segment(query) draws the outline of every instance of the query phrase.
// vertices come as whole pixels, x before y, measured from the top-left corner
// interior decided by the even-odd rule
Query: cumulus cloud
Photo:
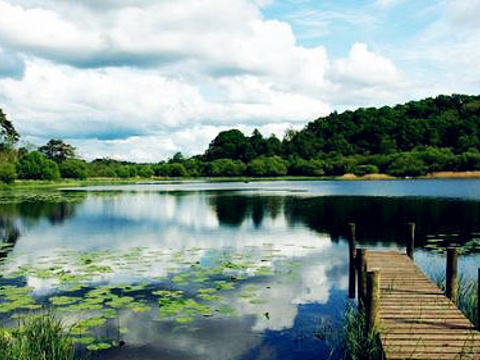
[[[366,100],[379,97],[391,99],[394,83],[400,76],[393,61],[372,51],[363,43],[354,44],[347,58],[332,60],[325,46],[302,47],[288,22],[265,18],[261,12],[271,1],[231,0],[180,0],[152,1],[120,0],[69,2],[54,0],[0,0],[0,85],[0,103],[26,139],[43,142],[56,136],[72,141],[86,157],[112,156],[142,161],[157,160],[158,154],[169,156],[178,150],[191,155],[203,151],[219,130],[236,127],[248,132],[258,127],[281,137],[287,127],[300,127],[308,121],[329,113],[337,102],[356,91]]]

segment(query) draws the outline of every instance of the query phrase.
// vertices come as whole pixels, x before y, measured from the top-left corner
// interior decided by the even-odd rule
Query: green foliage
[[[221,159],[211,161],[208,165],[206,172],[208,176],[219,177],[217,176],[231,177],[240,176],[244,175],[247,167],[241,160]]]
[[[379,171],[378,167],[374,165],[369,164],[367,165],[360,165],[353,167],[352,172],[354,174],[358,176],[361,176],[369,174],[374,174],[379,172]]]
[[[205,154],[206,160],[211,161],[219,159],[227,159],[240,160],[245,162],[250,160],[256,156],[255,150],[252,145],[242,132],[236,129],[220,132],[214,140],[210,144]]]
[[[60,176],[59,170],[57,164],[53,161],[49,159],[41,153],[35,151],[30,153],[23,158],[18,161],[17,165],[17,169],[18,177],[22,179],[47,180],[57,180]]]
[[[151,166],[149,165],[140,165],[142,166],[138,166],[137,172],[139,177],[146,178],[151,178],[155,173]]]
[[[318,160],[305,160],[297,156],[294,156],[289,159],[288,173],[291,175],[310,176],[320,176],[325,175],[325,162]]]
[[[59,168],[62,178],[85,179],[87,178],[88,174],[88,167],[85,161],[76,159],[68,159],[59,164]]]
[[[274,176],[283,176],[287,174],[287,166],[286,162],[277,156],[273,157],[260,157],[255,159],[248,163],[247,171],[249,175],[254,176],[263,177]]]
[[[13,124],[10,120],[8,120],[6,116],[0,108],[0,143],[7,147],[11,147],[18,141],[20,137]]]
[[[66,143],[60,139],[51,139],[47,144],[38,148],[38,151],[42,153],[48,157],[48,158],[57,162],[61,162],[65,160],[75,158],[75,148],[71,145]]]
[[[346,360],[380,360],[384,358],[382,348],[379,342],[378,331],[372,330],[369,332],[366,331],[366,316],[364,311],[359,310],[352,305],[348,305],[344,317],[341,338],[341,348],[343,349],[344,353],[342,358]]]
[[[9,184],[13,183],[17,176],[15,165],[12,163],[0,163],[0,181],[4,183]]]
[[[390,165],[387,170],[387,174],[395,176],[417,176],[425,174],[427,170],[427,166],[421,159],[416,157],[412,154],[406,154],[397,157]]]
[[[74,360],[74,348],[72,340],[62,323],[50,314],[46,315],[37,315],[28,317],[26,320],[22,320],[16,328],[0,330],[0,359],[5,360]]]

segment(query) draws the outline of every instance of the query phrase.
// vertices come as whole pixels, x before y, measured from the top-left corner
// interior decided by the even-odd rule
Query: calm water
[[[124,346],[93,352],[93,356],[103,359],[316,359],[339,358],[339,352],[331,352],[338,340],[338,327],[347,302],[348,270],[347,223],[357,222],[357,240],[370,248],[403,248],[406,222],[417,223],[417,241],[416,260],[425,271],[433,276],[442,271],[445,258],[427,250],[431,241],[464,244],[480,237],[480,180],[414,180],[409,181],[347,182],[181,183],[152,184],[70,190],[70,201],[10,204],[0,205],[1,242],[13,245],[0,267],[0,319],[7,324],[11,315],[43,305],[55,305],[59,313],[69,321],[81,322],[84,326],[78,332],[79,349],[105,347],[122,342]],[[461,258],[461,272],[468,277],[476,273],[478,255],[468,255]]]

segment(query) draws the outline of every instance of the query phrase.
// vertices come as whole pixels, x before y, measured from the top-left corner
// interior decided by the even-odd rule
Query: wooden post
[[[379,308],[380,296],[380,289],[379,285],[380,279],[380,269],[373,269],[367,273],[367,279],[366,304],[366,318],[367,334],[377,326],[377,321]]]
[[[349,298],[355,298],[356,288],[356,272],[355,263],[356,241],[356,226],[353,222],[349,224],[350,228],[349,247]]]
[[[414,257],[414,250],[415,244],[414,246],[415,240],[415,223],[408,223],[408,227],[406,239],[406,253],[413,261]]]
[[[458,248],[448,248],[447,251],[446,277],[446,296],[454,303],[456,303],[457,285],[457,275],[458,253]]]
[[[478,270],[478,276],[477,293],[477,329],[480,330],[480,267]]]
[[[366,294],[366,280],[367,276],[366,272],[367,268],[366,253],[366,249],[357,249],[356,254],[356,258],[358,277],[358,295],[359,305],[362,306],[364,305]]]

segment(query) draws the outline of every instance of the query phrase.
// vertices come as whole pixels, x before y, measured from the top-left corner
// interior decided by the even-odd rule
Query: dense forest
[[[108,159],[98,159],[88,163],[76,157],[75,148],[59,139],[52,139],[46,144],[33,151],[17,147],[19,136],[10,120],[0,109],[0,181],[9,183],[17,179],[44,179],[102,177],[116,178],[149,177],[227,177],[250,176],[259,177],[293,175],[306,176],[339,176],[350,172],[358,176],[374,173],[384,173],[394,176],[418,176],[437,171],[461,171],[480,170],[480,96],[457,95],[441,96],[390,107],[374,108],[361,108],[354,111],[336,112],[309,123],[300,131],[288,130],[282,140],[273,135],[265,137],[256,129],[249,137],[236,129],[220,132],[204,153],[187,159],[179,152],[170,159],[153,164],[138,164]]]

